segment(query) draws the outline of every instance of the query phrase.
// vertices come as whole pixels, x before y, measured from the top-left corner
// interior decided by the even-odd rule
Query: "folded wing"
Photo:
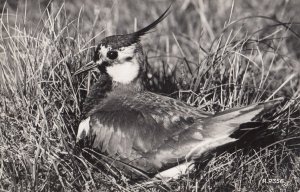
[[[241,124],[246,123],[250,121],[265,110],[270,108],[276,103],[274,102],[255,104],[245,107],[229,110],[213,115],[199,111],[195,108],[173,99],[149,93],[145,93],[127,97],[115,96],[111,97],[100,105],[96,106],[90,116],[80,124],[77,138],[86,140],[87,146],[95,149],[106,155],[145,172],[151,174],[158,172],[177,165],[184,161],[198,158],[205,152],[217,147],[236,140],[229,136],[239,128]]]

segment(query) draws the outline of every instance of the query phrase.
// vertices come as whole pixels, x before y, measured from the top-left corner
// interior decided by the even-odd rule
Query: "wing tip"
[[[221,134],[227,134],[228,136],[232,134],[232,133],[240,128],[240,125],[247,123],[252,122],[256,119],[272,111],[282,102],[284,98],[278,98],[273,100],[257,103],[247,106],[239,108],[235,108],[227,110],[221,112],[216,114],[213,118],[208,118],[205,122],[205,129],[208,135],[212,136],[218,136]]]

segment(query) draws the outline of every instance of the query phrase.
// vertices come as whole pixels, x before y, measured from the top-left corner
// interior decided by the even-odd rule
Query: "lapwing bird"
[[[75,74],[81,73],[97,67],[100,72],[98,80],[93,86],[83,105],[83,119],[78,128],[77,141],[83,143],[83,147],[97,152],[103,155],[104,161],[115,166],[121,170],[128,176],[140,174],[147,177],[166,178],[176,178],[190,169],[195,161],[199,159],[203,154],[220,146],[236,141],[231,135],[240,128],[240,125],[250,122],[260,115],[274,107],[278,101],[272,101],[254,104],[245,107],[235,108],[215,114],[202,111],[181,101],[145,90],[143,79],[145,68],[145,59],[140,39],[149,32],[168,15],[170,6],[157,20],[140,30],[129,34],[109,36],[101,40],[96,49],[93,63],[82,67]]]

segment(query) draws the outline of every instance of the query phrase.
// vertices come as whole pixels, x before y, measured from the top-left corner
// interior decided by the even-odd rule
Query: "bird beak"
[[[89,71],[94,68],[98,66],[99,64],[93,61],[90,61],[90,62],[86,64],[80,68],[76,71],[75,72],[73,75],[74,76],[80,74],[84,72]]]

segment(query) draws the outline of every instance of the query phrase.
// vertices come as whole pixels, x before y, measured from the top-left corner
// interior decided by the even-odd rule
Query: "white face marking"
[[[90,117],[88,117],[88,118],[82,121],[79,126],[77,136],[77,141],[79,141],[79,139],[82,139],[84,135],[85,136],[88,135],[90,127],[89,125],[90,119]]]
[[[122,64],[116,64],[112,66],[107,67],[107,72],[112,78],[115,81],[123,84],[127,84],[134,80],[138,75],[139,71],[139,64],[136,62],[133,61],[136,59],[134,59],[130,62],[126,62]]]
[[[117,52],[120,54],[118,54],[118,58],[119,62],[125,61],[128,57],[133,57],[135,54],[136,44],[133,44],[130,46],[119,49],[121,50]]]
[[[140,66],[135,56],[135,54],[136,44],[132,44],[131,46],[113,50],[118,52],[118,57],[114,60],[110,60],[107,56],[107,52],[113,49],[109,46],[105,47],[106,46],[102,46],[100,50],[101,58],[98,62],[100,63],[104,60],[112,62],[112,66],[110,66],[106,68],[107,72],[112,78],[115,81],[123,84],[127,84],[134,80],[138,75],[140,70]],[[127,59],[130,58],[129,60]]]

